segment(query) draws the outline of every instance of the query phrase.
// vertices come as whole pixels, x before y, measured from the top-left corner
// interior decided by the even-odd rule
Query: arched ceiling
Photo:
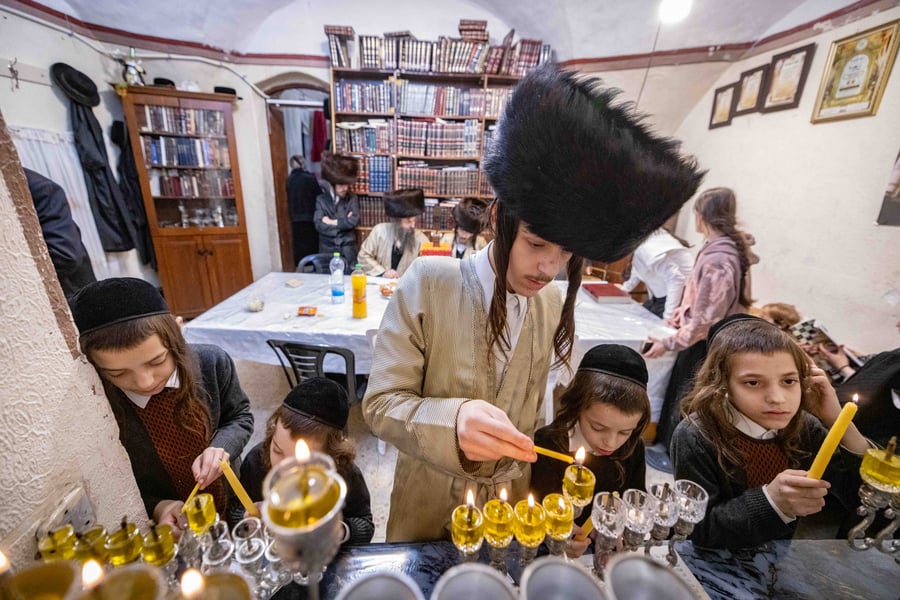
[[[47,0],[37,3],[87,23],[142,35],[200,44],[230,52],[249,54],[289,54],[322,55],[327,53],[322,24],[352,25],[357,33],[374,34],[407,28],[421,39],[434,39],[439,35],[455,35],[459,18],[486,19],[493,43],[497,43],[513,27],[518,37],[541,39],[555,48],[559,60],[622,56],[651,52],[658,22],[656,15],[659,0],[314,0],[111,0]],[[668,50],[734,44],[749,44],[854,5],[872,3],[847,0],[694,0],[691,14],[679,25],[662,25],[656,50]]]

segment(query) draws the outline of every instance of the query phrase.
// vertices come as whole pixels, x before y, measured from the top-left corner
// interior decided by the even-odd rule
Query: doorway
[[[302,157],[306,170],[319,178],[321,155],[330,136],[327,118],[331,117],[324,112],[325,99],[329,96],[327,88],[308,84],[295,85],[281,86],[277,89],[268,91],[271,97],[267,100],[267,115],[275,197],[281,267],[282,271],[294,271],[301,254],[317,252],[317,236],[308,223],[297,228],[296,234],[289,212],[287,182],[292,170],[291,157]],[[304,245],[295,252],[295,234],[298,243]]]

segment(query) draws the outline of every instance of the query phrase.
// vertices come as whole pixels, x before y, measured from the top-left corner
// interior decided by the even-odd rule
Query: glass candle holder
[[[572,535],[574,524],[574,512],[572,504],[560,493],[552,493],[544,497],[542,504],[546,517],[545,526],[547,544],[551,555],[559,556],[564,553],[567,541]]]
[[[238,543],[252,539],[258,539],[265,540],[265,533],[263,524],[261,519],[251,516],[243,519],[235,525],[232,531],[232,538],[235,543]]]
[[[252,600],[253,593],[247,581],[241,576],[235,573],[223,572],[215,572],[205,577],[205,588],[202,596],[203,600]]]
[[[848,531],[848,540],[852,548],[863,551],[875,545],[880,551],[890,554],[900,551],[900,541],[893,540],[894,533],[900,524],[900,486],[900,457],[896,456],[896,437],[892,437],[884,450],[878,449],[869,449],[864,456],[860,468],[861,483],[858,492],[861,503],[856,512],[865,518]],[[873,538],[867,536],[867,531],[874,521],[878,512],[885,508],[884,516],[892,521]]]
[[[208,526],[204,532],[199,537],[201,549],[205,552],[208,548],[217,542],[222,540],[231,542],[232,540],[230,531],[226,522],[219,520]]]
[[[451,516],[451,540],[462,555],[464,560],[469,560],[476,556],[483,542],[484,534],[484,523],[483,516],[480,510],[474,506],[473,493],[469,490],[467,497],[467,503],[456,507]]]
[[[107,554],[109,562],[116,567],[132,563],[136,561],[141,555],[143,543],[143,539],[140,532],[135,524],[123,521],[120,528],[108,536],[105,545],[105,550]]]
[[[520,558],[523,564],[530,562],[536,555],[537,549],[545,537],[545,514],[543,508],[534,502],[533,495],[529,494],[528,499],[519,501],[515,506],[514,513],[514,535],[520,546]]]
[[[75,558],[76,550],[76,536],[72,524],[68,524],[49,532],[38,541],[38,548],[41,558],[44,562],[51,562],[57,560],[70,560]]]
[[[190,529],[199,537],[209,526],[217,521],[218,517],[213,496],[207,493],[201,493],[196,495],[189,503],[184,506],[184,510]]]
[[[653,546],[661,545],[668,537],[671,529],[678,520],[679,510],[676,495],[668,482],[664,484],[654,484],[649,487],[648,492],[658,503],[653,527],[650,532],[650,536],[645,545],[645,554],[649,556]]]
[[[188,528],[183,531],[179,540],[177,552],[180,559],[184,562],[186,567],[190,569],[199,569],[202,562],[202,554],[203,550],[201,546],[199,537],[194,533],[192,529]]]
[[[705,517],[708,500],[708,494],[700,485],[688,480],[676,480],[674,489],[678,506],[679,515],[674,527],[674,535],[670,538],[667,559],[670,565],[674,566],[677,562],[677,555],[674,547],[675,543],[685,540],[693,530],[694,526]]]
[[[232,541],[228,539],[219,539],[206,548],[203,554],[203,560],[201,568],[201,572],[205,575],[223,571],[228,571],[234,551],[234,545]]]
[[[622,500],[626,506],[626,521],[623,536],[623,546],[626,551],[634,551],[642,544],[646,535],[653,528],[658,504],[655,498],[641,490],[629,489],[622,493]]]
[[[594,572],[600,579],[604,579],[604,570],[611,554],[615,551],[618,538],[622,535],[625,528],[626,518],[626,505],[619,496],[606,492],[601,492],[595,496],[591,513],[591,518],[596,532],[593,562]]]
[[[862,461],[860,469],[860,475],[863,481],[875,488],[888,494],[900,494],[900,456],[896,455],[896,438],[893,438],[885,449],[868,449]]]
[[[514,514],[512,506],[506,500],[506,492],[503,488],[500,499],[493,499],[484,504],[483,515],[485,524],[484,531],[484,538],[488,545],[488,552],[491,566],[499,571],[506,573],[505,557],[508,547],[514,536]]]
[[[26,599],[38,598],[43,599],[61,599],[70,597],[80,586],[80,565],[72,561],[55,560],[49,563],[41,563],[18,572],[9,577],[8,586],[12,598],[17,600],[21,598]]]
[[[567,466],[564,477],[562,490],[564,497],[573,505],[576,518],[580,515],[584,507],[590,504],[594,494],[596,479],[592,471],[578,463]]]
[[[142,556],[145,563],[151,564],[157,566],[163,566],[170,562],[175,555],[176,548],[171,526],[167,525],[151,525],[150,530],[143,536],[143,543]]]

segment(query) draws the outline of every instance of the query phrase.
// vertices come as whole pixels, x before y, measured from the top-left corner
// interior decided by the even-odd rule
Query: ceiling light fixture
[[[673,24],[682,21],[689,14],[692,7],[692,0],[662,0],[659,7],[659,18],[662,23]]]

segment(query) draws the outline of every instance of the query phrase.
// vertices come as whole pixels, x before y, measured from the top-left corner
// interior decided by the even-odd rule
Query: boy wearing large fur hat
[[[420,189],[403,189],[384,194],[384,210],[390,221],[376,225],[364,241],[359,253],[359,262],[367,275],[391,278],[398,278],[403,275],[419,254],[421,243],[429,240],[425,234],[415,229],[417,217],[424,212],[424,192]]]
[[[451,511],[471,488],[480,506],[500,487],[506,487],[513,503],[527,496],[531,462],[536,461],[532,437],[541,420],[542,399],[552,363],[569,363],[574,344],[574,309],[584,258],[609,262],[625,256],[692,197],[702,178],[694,162],[678,154],[676,142],[652,135],[629,109],[612,104],[617,92],[602,88],[598,80],[581,78],[550,64],[538,68],[521,80],[501,117],[492,150],[483,165],[497,196],[490,210],[495,239],[482,251],[462,260],[445,257],[424,257],[414,262],[389,301],[379,332],[362,414],[375,435],[399,448],[387,533],[387,541],[422,540],[448,537]],[[562,268],[568,273],[568,288],[564,299],[551,281]]]
[[[457,258],[465,258],[487,246],[487,241],[481,233],[485,228],[485,219],[487,215],[487,202],[476,198],[464,198],[453,209],[452,214],[455,224],[453,232],[444,234],[441,239],[441,245],[450,245],[451,255]]]
[[[339,252],[344,260],[346,272],[350,273],[357,260],[356,228],[359,224],[360,214],[357,196],[349,190],[350,186],[356,182],[359,168],[357,160],[349,156],[336,155],[327,151],[322,153],[322,180],[320,184],[322,191],[317,198],[314,219],[316,229],[319,234],[319,253],[330,253]]]

